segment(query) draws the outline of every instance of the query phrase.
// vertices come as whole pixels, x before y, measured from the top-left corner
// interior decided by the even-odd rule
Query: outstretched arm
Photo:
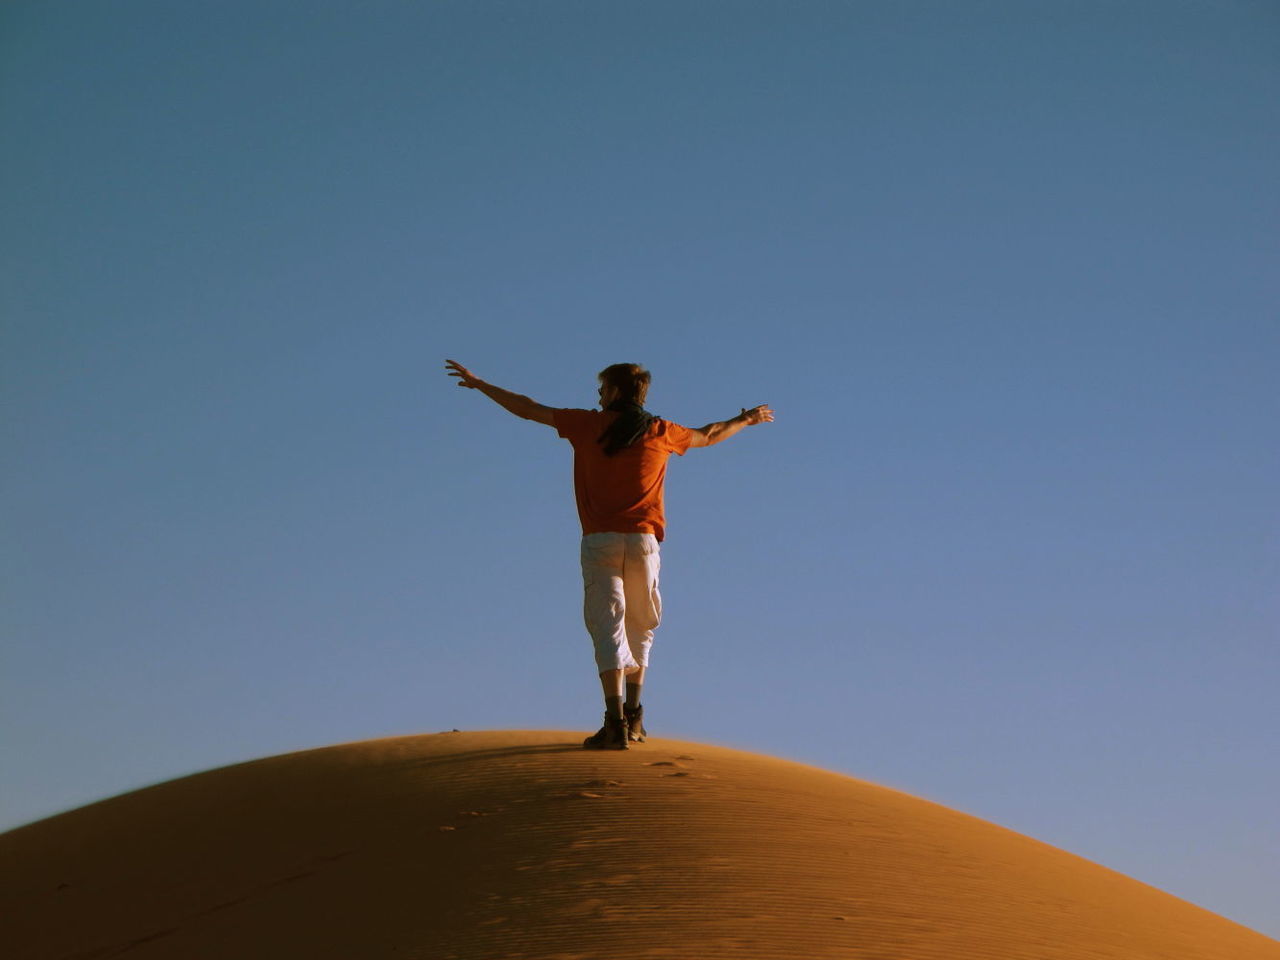
[[[538,403],[527,396],[516,394],[486,382],[455,361],[446,360],[446,368],[450,376],[456,377],[458,386],[477,390],[516,416],[548,425],[554,425],[554,409]]]
[[[761,405],[748,409],[743,409],[739,415],[728,420],[710,423],[700,428],[690,429],[693,436],[692,446],[698,447],[712,445],[732,437],[746,427],[775,420],[773,412],[767,405]]]

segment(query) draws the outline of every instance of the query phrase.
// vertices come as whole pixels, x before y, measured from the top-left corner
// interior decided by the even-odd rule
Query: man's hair
[[[650,373],[641,364],[621,363],[608,366],[598,374],[599,381],[604,386],[617,388],[621,401],[631,401],[644,405],[651,378]]]

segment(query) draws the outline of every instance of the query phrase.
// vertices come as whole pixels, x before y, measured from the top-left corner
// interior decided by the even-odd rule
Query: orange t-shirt
[[[579,409],[556,409],[554,413],[554,423],[560,436],[569,440],[574,449],[574,480],[576,501],[584,535],[607,532],[628,533],[652,533],[660,542],[665,537],[664,486],[667,461],[670,454],[683,455],[692,443],[692,432],[687,428],[660,418],[654,420],[643,438],[612,456],[605,456],[599,437],[618,415],[614,412]]]

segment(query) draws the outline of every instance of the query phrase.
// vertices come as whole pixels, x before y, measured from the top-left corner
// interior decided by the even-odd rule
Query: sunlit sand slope
[[[581,733],[520,731],[438,734],[336,746],[211,771],[101,802],[0,836],[0,948],[12,960],[332,958],[363,960],[713,958],[904,960],[1095,960],[1280,960],[1280,943],[1123,876],[1002,828],[900,793],[786,761],[697,744],[656,740],[621,754],[582,751]]]

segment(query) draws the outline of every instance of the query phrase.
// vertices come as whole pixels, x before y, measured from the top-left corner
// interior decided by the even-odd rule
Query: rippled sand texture
[[[1029,838],[919,799],[829,772],[759,755],[658,739],[621,754],[582,751],[582,733],[511,731],[434,734],[336,746],[224,768],[117,797],[0,836],[0,943],[13,960],[336,958],[355,960],[726,958],[893,960],[1095,960],[1280,960],[1279,943],[1162,892]]]

